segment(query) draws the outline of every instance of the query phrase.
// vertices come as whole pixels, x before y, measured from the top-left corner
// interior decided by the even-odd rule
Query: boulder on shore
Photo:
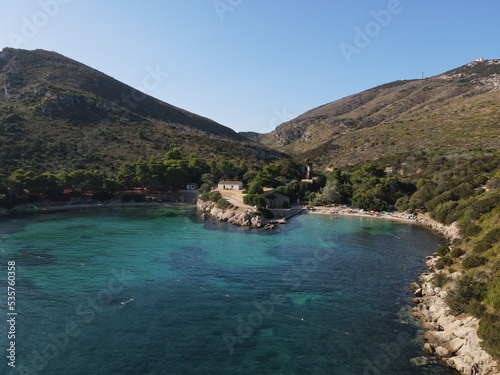
[[[210,201],[206,202],[198,200],[197,204],[197,208],[205,214],[216,220],[227,222],[231,224],[239,226],[248,227],[260,228],[264,226],[267,222],[267,220],[258,215],[252,214],[245,210],[237,209],[221,209],[216,207],[216,203]]]
[[[482,375],[493,375],[499,373],[498,363],[481,346],[481,340],[476,333],[479,326],[479,320],[470,316],[454,316],[445,301],[446,291],[437,291],[432,283],[433,272],[427,272],[420,277],[422,297],[418,298],[418,304],[413,310],[415,316],[421,320],[426,331],[424,336],[427,341],[424,348],[428,353],[437,355],[449,366],[464,374],[470,374],[470,370],[475,363],[479,364]]]

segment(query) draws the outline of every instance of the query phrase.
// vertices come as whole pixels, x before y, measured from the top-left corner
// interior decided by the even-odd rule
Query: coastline
[[[441,257],[437,255],[427,257],[426,264],[427,270],[419,276],[419,283],[413,283],[413,290],[417,306],[413,308],[413,314],[421,321],[425,331],[425,343],[424,348],[429,354],[437,356],[448,366],[466,375],[470,374],[471,369],[474,364],[479,364],[480,374],[487,375],[499,374],[499,364],[488,352],[481,347],[482,340],[478,337],[479,319],[465,314],[458,316],[453,315],[446,302],[447,291],[434,285],[433,280],[434,276],[442,271],[436,270],[434,266]],[[417,221],[446,237],[449,242],[461,237],[455,222],[448,226],[435,221],[427,214],[417,216]],[[449,276],[454,279],[461,277],[461,272],[455,272]]]
[[[480,374],[487,375],[494,375],[499,373],[500,368],[498,362],[485,350],[481,346],[481,340],[478,336],[479,319],[468,315],[454,316],[446,302],[446,290],[434,286],[432,281],[435,274],[441,272],[435,270],[434,265],[441,256],[433,255],[426,258],[427,270],[419,275],[418,282],[414,282],[409,286],[416,297],[412,300],[417,304],[413,309],[413,315],[420,320],[425,332],[424,337],[425,341],[424,350],[432,356],[439,358],[445,365],[456,370],[465,375],[469,375],[473,364],[479,364]],[[346,208],[340,209],[323,207],[307,213],[320,215],[361,217],[375,219],[385,219],[422,225],[445,237],[450,242],[460,237],[458,228],[454,222],[450,227],[433,220],[428,214],[419,214],[415,216],[409,216],[402,213],[371,213]],[[428,360],[416,358],[424,366]],[[450,276],[455,279],[461,275],[457,272]]]
[[[475,363],[479,364],[481,375],[494,375],[499,373],[498,362],[480,346],[482,340],[478,337],[479,319],[465,314],[458,316],[453,315],[446,302],[447,291],[434,285],[433,278],[436,273],[434,266],[440,256],[428,256],[426,263],[428,270],[419,276],[419,283],[413,282],[410,287],[415,295],[414,301],[417,305],[413,309],[413,315],[420,320],[425,331],[424,337],[425,341],[424,350],[431,355],[439,358],[443,363],[465,375],[470,374],[470,370]],[[457,272],[450,277],[459,277]]]
[[[372,213],[366,211],[353,209],[349,208],[337,208],[319,207],[315,210],[306,210],[308,214],[320,215],[341,216],[359,217],[363,218],[380,219],[384,219],[403,222],[419,223],[416,216],[411,215],[410,217],[406,214],[398,212],[394,212]]]

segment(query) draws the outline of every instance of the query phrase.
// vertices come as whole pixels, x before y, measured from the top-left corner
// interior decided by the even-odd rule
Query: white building
[[[230,181],[220,181],[218,185],[218,189],[223,190],[243,190],[243,182],[239,181],[232,181],[228,180]]]

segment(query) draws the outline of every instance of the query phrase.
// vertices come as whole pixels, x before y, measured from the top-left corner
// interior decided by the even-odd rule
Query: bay
[[[438,363],[418,368],[410,363],[411,358],[424,356],[421,327],[411,316],[411,294],[406,286],[424,270],[424,258],[433,252],[442,239],[419,225],[363,218],[302,215],[271,232],[238,228],[222,223],[201,220],[193,208],[130,208],[60,213],[0,221],[0,259],[2,266],[2,280],[6,280],[6,263],[16,261],[16,309],[18,313],[16,329],[17,373],[36,374],[414,374],[455,374]],[[2,323],[0,330],[2,350],[7,348],[7,327]],[[6,296],[6,287],[2,282],[1,295]]]

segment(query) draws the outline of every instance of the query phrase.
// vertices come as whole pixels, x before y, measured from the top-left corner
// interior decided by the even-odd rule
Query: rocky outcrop
[[[429,214],[417,214],[416,221],[437,232],[441,234],[446,237],[450,241],[456,238],[460,238],[459,230],[456,221],[451,225],[447,226],[432,219]]]
[[[259,228],[263,227],[267,224],[267,220],[262,218],[261,216],[250,213],[246,210],[238,209],[220,209],[216,207],[216,203],[209,201],[205,202],[201,200],[198,200],[197,205],[197,209],[207,214],[212,218],[216,220],[228,222],[228,223],[239,226]]]
[[[426,343],[423,348],[431,354],[439,357],[449,366],[464,374],[470,374],[471,367],[476,363],[480,366],[480,373],[486,375],[498,374],[499,369],[498,364],[481,346],[481,340],[477,334],[479,320],[470,316],[453,316],[445,301],[447,291],[435,287],[432,283],[434,272],[430,270],[420,276],[420,285],[412,283],[411,288],[416,296],[417,305],[413,311],[415,316],[421,320],[426,331],[425,335]],[[438,257],[430,257],[427,262],[427,266],[432,269],[433,265]]]
[[[9,215],[9,211],[6,209],[2,207],[0,207],[0,217],[7,216]]]

